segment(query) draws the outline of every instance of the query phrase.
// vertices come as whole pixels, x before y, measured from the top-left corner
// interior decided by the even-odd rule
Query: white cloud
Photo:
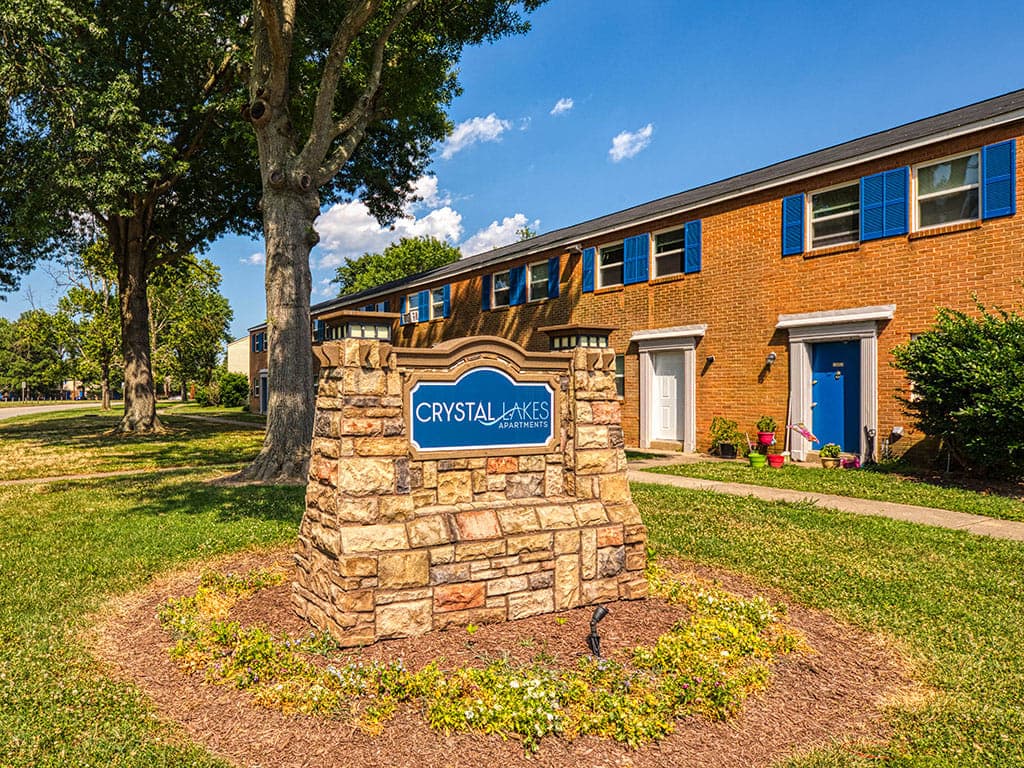
[[[505,217],[500,223],[496,220],[467,239],[460,247],[464,255],[469,256],[519,241],[518,231],[527,226],[536,231],[540,228],[540,220],[529,221],[523,213],[517,213],[510,217]]]
[[[653,125],[649,123],[643,128],[635,132],[622,131],[612,139],[612,145],[609,151],[609,156],[613,162],[618,162],[635,156],[649,145],[653,131]]]
[[[355,258],[367,252],[380,252],[388,245],[405,237],[433,236],[456,244],[462,234],[461,214],[452,208],[450,198],[439,190],[436,176],[425,176],[414,182],[414,195],[423,199],[406,205],[406,217],[398,219],[390,228],[382,228],[363,203],[357,200],[334,205],[318,218],[315,225],[320,237],[318,266],[324,268],[337,267],[349,258]]]
[[[262,252],[256,252],[247,257],[240,259],[240,262],[244,264],[256,266],[265,264],[265,253],[261,251]]]
[[[441,152],[441,157],[447,160],[463,149],[477,142],[491,142],[498,141],[503,133],[513,127],[511,121],[498,118],[494,112],[485,117],[475,117],[458,124],[445,142]]]
[[[312,293],[313,297],[317,297],[325,299],[332,298],[336,296],[338,292],[337,286],[332,284],[333,276],[322,278],[315,283],[312,288]]]
[[[559,115],[567,112],[573,109],[574,105],[574,100],[571,98],[560,98],[551,110],[549,115]]]

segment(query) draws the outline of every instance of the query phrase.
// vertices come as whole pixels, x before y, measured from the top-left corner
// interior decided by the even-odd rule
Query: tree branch
[[[282,104],[287,98],[286,80],[290,60],[295,18],[295,0],[277,0],[255,0],[255,10],[262,19],[262,25],[270,52],[269,71],[265,87],[276,104]],[[259,44],[259,33],[256,32],[257,47]]]
[[[356,123],[349,129],[344,138],[335,149],[327,160],[317,169],[314,179],[314,185],[318,187],[328,183],[343,167],[364,137],[366,131],[371,123],[385,116],[383,111],[370,111],[363,114]]]
[[[299,157],[298,163],[301,168],[315,168],[322,163],[334,139],[353,129],[372,108],[373,100],[379,88],[383,71],[384,54],[390,38],[409,14],[420,4],[421,0],[407,0],[396,13],[375,42],[371,59],[371,66],[366,85],[350,111],[339,121],[333,122],[333,107],[341,71],[347,51],[357,31],[349,30],[349,38],[343,41],[343,48],[337,48],[342,31],[346,29],[347,17],[339,29],[324,69],[318,94],[310,136]],[[332,155],[330,166],[334,164],[333,158],[337,153],[337,149]],[[369,0],[366,5],[372,5],[374,0]],[[365,124],[360,132],[360,138],[365,129]]]

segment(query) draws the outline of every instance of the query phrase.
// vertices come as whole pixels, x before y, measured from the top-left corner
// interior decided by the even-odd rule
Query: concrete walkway
[[[897,520],[958,530],[1003,539],[1024,541],[1024,522],[1007,521],[974,514],[875,500],[861,499],[822,493],[776,488],[647,472],[640,469],[630,469],[628,475],[631,482],[652,483],[693,490],[705,490],[734,495],[751,496],[769,501],[798,502],[810,501],[823,507],[856,514],[882,516]]]

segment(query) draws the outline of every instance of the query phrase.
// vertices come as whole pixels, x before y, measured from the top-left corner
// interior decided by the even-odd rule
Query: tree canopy
[[[333,283],[339,284],[339,297],[365,290],[424,271],[457,261],[462,255],[458,248],[434,237],[425,236],[417,238],[405,238],[388,246],[380,253],[365,253],[357,259],[349,260],[337,268]]]

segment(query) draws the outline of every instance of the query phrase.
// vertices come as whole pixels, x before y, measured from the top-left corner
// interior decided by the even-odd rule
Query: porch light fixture
[[[605,606],[600,604],[595,607],[590,624],[590,633],[586,639],[588,647],[593,655],[597,658],[601,658],[600,644],[601,640],[597,632],[597,624],[608,615],[609,611]]]
[[[777,354],[773,351],[767,355],[765,362],[766,366],[770,368],[777,359]]]

